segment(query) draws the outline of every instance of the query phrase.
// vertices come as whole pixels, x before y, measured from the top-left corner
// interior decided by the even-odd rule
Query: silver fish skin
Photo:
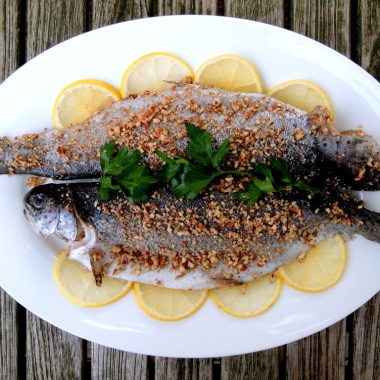
[[[253,206],[236,201],[236,194],[211,190],[195,200],[187,200],[175,197],[165,189],[155,193],[150,201],[140,205],[132,205],[119,197],[101,205],[97,195],[98,187],[96,183],[81,184],[52,184],[39,186],[31,190],[25,197],[25,214],[36,232],[44,236],[55,236],[71,242],[70,257],[80,261],[93,271],[97,281],[101,282],[102,274],[92,264],[101,262],[105,273],[118,278],[172,288],[193,289],[208,289],[227,284],[244,283],[272,272],[280,266],[295,260],[312,246],[324,239],[340,234],[348,240],[356,235],[361,235],[370,240],[380,243],[380,214],[364,209],[360,203],[346,194],[337,194],[335,189],[313,199],[302,198],[296,193],[289,193],[268,195]]]
[[[112,139],[119,145],[145,152],[145,161],[154,169],[163,163],[154,153],[158,149],[170,155],[186,155],[187,138],[184,121],[189,121],[208,130],[212,135],[215,145],[220,145],[227,137],[231,138],[232,149],[224,164],[244,170],[253,168],[256,163],[265,162],[272,155],[285,160],[294,175],[311,179],[322,177],[336,178],[343,186],[363,190],[380,190],[380,147],[371,137],[363,134],[335,134],[331,132],[328,114],[320,109],[308,113],[261,94],[236,93],[214,88],[205,88],[195,85],[181,85],[165,91],[140,95],[131,95],[92,116],[83,122],[63,131],[49,130],[40,134],[28,134],[14,141],[4,138],[0,140],[0,173],[29,174],[58,179],[98,178],[102,175],[99,160],[99,150],[101,145]]]

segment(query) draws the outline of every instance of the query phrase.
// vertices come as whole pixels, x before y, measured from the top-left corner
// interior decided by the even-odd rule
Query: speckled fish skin
[[[0,173],[30,174],[59,179],[98,178],[102,175],[99,160],[99,149],[102,144],[114,138],[118,144],[144,152],[146,161],[153,167],[162,163],[153,153],[158,149],[170,154],[182,155],[186,153],[187,140],[184,120],[190,121],[209,130],[217,146],[230,136],[234,146],[227,160],[242,169],[251,169],[255,163],[267,160],[269,156],[277,156],[286,160],[293,174],[311,179],[319,176],[336,178],[345,186],[356,189],[371,190],[380,190],[380,147],[371,137],[363,134],[344,134],[334,135],[328,132],[327,114],[316,112],[310,114],[266,96],[258,94],[242,94],[192,85],[182,85],[162,92],[128,97],[99,112],[82,123],[67,129],[63,132],[52,129],[40,134],[27,135],[12,143],[7,139],[0,139]]]
[[[294,260],[321,240],[341,234],[347,239],[359,234],[370,240],[380,243],[380,214],[364,209],[360,203],[347,195],[336,195],[336,190],[310,200],[294,192],[267,196],[256,205],[250,206],[244,202],[237,202],[235,194],[210,190],[203,196],[192,201],[175,197],[165,189],[160,190],[149,202],[141,205],[131,205],[123,199],[117,198],[98,207],[93,206],[99,203],[96,183],[62,185],[52,184],[39,186],[31,190],[25,197],[25,212],[35,231],[47,237],[46,230],[52,235],[72,241],[77,232],[77,223],[73,221],[73,214],[83,223],[88,234],[82,243],[77,241],[72,244],[70,257],[79,260],[91,269],[91,249],[104,251],[103,263],[110,263],[108,274],[128,280],[160,285],[173,288],[194,289],[208,289],[231,283],[242,283],[272,272],[278,267]],[[164,266],[146,268],[140,264],[138,272],[132,261],[121,260],[125,265],[118,267],[117,262],[122,256],[111,254],[114,247],[122,247],[123,252],[148,253],[167,258]],[[175,258],[186,254],[195,257],[204,253],[215,255],[218,259],[213,265],[205,266],[200,265],[184,273],[178,266]],[[238,269],[231,266],[227,259],[230,252],[251,253],[251,259]],[[221,225],[223,214],[233,209],[233,219],[239,223],[238,230],[232,224]],[[181,213],[185,215],[169,229],[164,219],[171,214]],[[200,221],[207,227],[189,234],[186,225],[181,227],[181,223],[187,220],[192,229]],[[41,231],[43,217],[50,226]],[[190,217],[196,214],[197,218],[195,222]],[[283,225],[291,232],[283,232]],[[252,223],[262,222],[254,228]],[[145,226],[150,219],[151,226]],[[56,215],[53,223],[51,215]],[[149,214],[154,209],[154,216]],[[56,224],[56,231],[51,227]]]

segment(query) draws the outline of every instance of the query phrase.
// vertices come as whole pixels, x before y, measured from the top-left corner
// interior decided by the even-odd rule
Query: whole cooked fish
[[[98,183],[51,184],[35,187],[25,196],[25,215],[35,231],[45,237],[52,236],[71,242],[70,257],[79,260],[92,270],[99,284],[104,273],[124,279],[175,288],[202,289],[217,287],[223,284],[247,282],[273,271],[278,267],[295,259],[321,240],[341,233],[346,239],[358,234],[370,240],[380,243],[380,215],[363,208],[362,204],[346,194],[338,194],[335,188],[331,193],[327,188],[323,194],[310,199],[295,192],[267,195],[256,204],[250,205],[236,200],[236,192],[240,190],[237,182],[225,180],[194,200],[178,199],[164,188],[155,192],[149,201],[139,205],[129,203],[123,198],[116,198],[102,204],[97,197]]]
[[[181,85],[162,92],[129,96],[94,115],[83,122],[64,131],[50,130],[40,134],[29,134],[12,141],[6,138],[0,139],[0,173],[30,174],[59,179],[95,178],[102,176],[99,161],[99,147],[113,138],[118,145],[145,152],[145,161],[154,169],[161,165],[161,160],[153,153],[158,149],[171,156],[182,156],[186,154],[187,137],[184,122],[189,121],[211,132],[215,145],[219,145],[229,136],[231,140],[231,150],[225,164],[241,170],[250,170],[256,163],[265,162],[269,157],[274,156],[284,159],[294,175],[312,179],[320,176],[339,179],[342,185],[356,189],[380,190],[380,147],[370,136],[355,132],[335,134],[329,124],[329,115],[321,110],[308,113],[263,95],[231,92],[192,85]]]

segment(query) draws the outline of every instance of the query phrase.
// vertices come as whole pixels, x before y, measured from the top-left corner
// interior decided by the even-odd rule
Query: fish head
[[[29,191],[24,198],[24,214],[34,231],[41,236],[46,237],[55,236],[66,241],[74,241],[78,234],[78,228],[77,217],[74,209],[69,190],[65,185],[59,186],[51,184],[38,186]]]

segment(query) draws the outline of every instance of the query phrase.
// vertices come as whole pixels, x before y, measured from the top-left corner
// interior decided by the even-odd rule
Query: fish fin
[[[210,277],[218,286],[222,287],[231,286],[236,286],[241,285],[245,282],[242,282],[232,278],[226,278],[223,276],[212,276]]]
[[[104,264],[103,260],[104,256],[104,252],[100,249],[96,247],[91,249],[89,253],[90,257],[90,261],[93,274],[95,279],[96,285],[100,287],[102,284],[102,280],[105,274],[104,271]]]
[[[309,116],[313,123],[313,127],[315,128],[319,131],[326,133],[334,134],[338,133],[338,131],[332,124],[331,114],[327,108],[328,107],[317,106],[309,113]]]
[[[176,87],[184,87],[195,86],[199,86],[191,82],[183,82],[168,80],[163,80],[163,82],[170,84],[171,84]]]

